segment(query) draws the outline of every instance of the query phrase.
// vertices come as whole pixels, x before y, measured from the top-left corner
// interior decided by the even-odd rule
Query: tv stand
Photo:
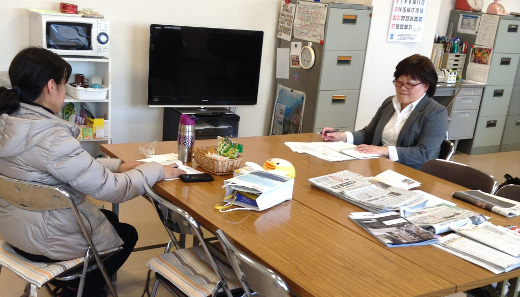
[[[227,136],[238,137],[238,125],[240,117],[228,109],[217,107],[210,108],[198,107],[184,107],[180,108],[164,108],[163,131],[163,141],[176,141],[178,134],[178,128],[181,114],[193,115],[198,118],[195,122],[195,139],[215,139],[219,136]]]

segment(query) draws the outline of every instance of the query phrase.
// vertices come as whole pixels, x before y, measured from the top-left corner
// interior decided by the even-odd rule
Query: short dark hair
[[[436,91],[436,87],[438,80],[437,72],[433,64],[430,59],[424,56],[417,54],[415,54],[404,59],[397,64],[394,74],[394,78],[397,79],[402,76],[410,76],[412,79],[421,81],[422,83],[429,84],[429,88],[425,93],[432,98]]]
[[[20,106],[20,102],[33,102],[40,97],[44,87],[51,78],[59,85],[63,80],[68,81],[72,70],[71,65],[58,55],[46,49],[39,47],[28,47],[19,52],[12,60],[9,70],[9,77],[12,87],[11,91],[5,88],[0,88],[0,114],[15,112]]]

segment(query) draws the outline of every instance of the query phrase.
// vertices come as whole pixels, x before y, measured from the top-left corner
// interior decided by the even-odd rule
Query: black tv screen
[[[209,28],[152,24],[150,30],[148,93],[148,105],[153,106],[222,106],[255,105],[257,100],[263,39],[263,31]]]

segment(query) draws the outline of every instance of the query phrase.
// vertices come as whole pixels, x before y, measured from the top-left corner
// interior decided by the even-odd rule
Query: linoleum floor
[[[121,221],[129,223],[136,227],[139,233],[139,239],[137,247],[166,243],[168,239],[167,235],[153,208],[145,199],[139,197],[120,205],[120,215]],[[151,258],[163,252],[163,248],[156,248],[154,249],[134,252],[119,271],[117,278],[117,289],[119,296],[126,297],[139,297],[143,292],[145,285],[148,270],[145,264]],[[452,161],[463,163],[484,171],[495,176],[499,184],[504,181],[504,174],[508,173],[514,176],[520,176],[520,151],[510,152],[476,155],[468,155],[458,152],[452,157]],[[23,281],[7,269],[5,268],[1,270],[0,279],[0,296],[11,297],[21,296],[25,285]],[[160,287],[157,296],[170,296],[164,289]],[[38,296],[45,297],[50,296],[44,289],[38,291]],[[465,296],[465,294],[459,293],[449,297],[460,297]],[[111,205],[104,205],[108,208]],[[153,276],[151,281],[153,285]]]

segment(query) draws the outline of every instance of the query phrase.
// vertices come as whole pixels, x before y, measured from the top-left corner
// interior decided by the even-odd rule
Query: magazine
[[[502,197],[483,192],[479,190],[468,190],[466,191],[457,191],[452,194],[453,197],[464,201],[482,208],[493,212],[506,217],[514,217],[520,215],[520,203],[516,201]]]
[[[408,246],[417,245],[427,245],[437,243],[438,239],[433,235],[425,230],[402,217],[396,212],[387,212],[380,214],[376,214],[369,212],[354,212],[349,215],[350,219],[372,235],[377,239],[388,247]]]
[[[308,179],[312,185],[371,212],[378,213],[393,210],[398,210],[402,207],[413,209],[424,207],[427,201],[420,192],[414,192],[390,186],[380,181],[372,180],[371,178],[365,177],[347,170],[335,173]]]
[[[520,259],[471,239],[452,232],[451,234],[441,237],[439,243],[433,245],[450,253],[491,271],[496,274],[510,271],[516,268],[520,267]]]
[[[451,229],[462,236],[470,238],[486,245],[494,248],[515,257],[520,257],[520,236],[516,233],[511,232],[508,228],[495,225],[489,222],[486,222],[479,225],[467,224],[463,226],[452,226]]]
[[[489,218],[481,214],[477,213],[454,206],[445,204],[441,204],[429,207],[428,207],[412,212],[405,212],[404,216],[410,221],[418,225],[434,234],[442,234],[451,231],[450,227],[455,226],[461,226],[470,223],[477,225],[487,221]]]

